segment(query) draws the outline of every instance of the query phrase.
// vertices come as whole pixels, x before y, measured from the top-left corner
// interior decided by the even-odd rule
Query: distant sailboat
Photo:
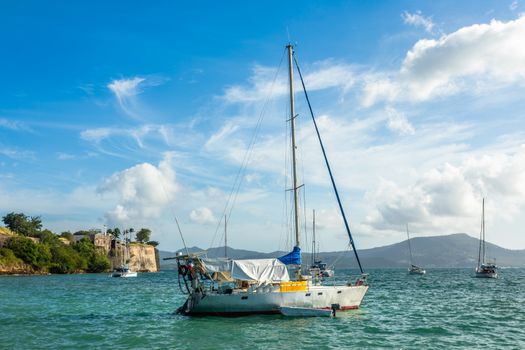
[[[127,233],[125,230],[124,234],[125,246],[122,258],[121,264],[119,267],[115,267],[110,277],[125,278],[137,277],[137,272],[130,269],[128,264],[130,259],[129,249],[128,242]]]
[[[409,235],[408,224],[406,225],[407,239],[409,250],[409,266],[408,271],[410,275],[422,275],[426,274],[426,272],[423,268],[413,264],[413,260],[411,246],[410,239]]]
[[[485,262],[486,251],[485,248],[485,220],[484,201],[483,197],[482,204],[482,215],[480,235],[480,240],[478,256],[478,265],[475,272],[475,277],[482,278],[497,278],[498,276],[497,267],[495,262]]]
[[[334,272],[333,268],[328,267],[328,265],[317,258],[316,253],[316,237],[315,214],[315,210],[313,210],[313,225],[312,256],[312,263],[309,269],[310,274],[314,277],[320,278],[327,277],[334,277]]]

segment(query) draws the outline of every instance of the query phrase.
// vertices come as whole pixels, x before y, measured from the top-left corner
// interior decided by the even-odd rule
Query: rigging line
[[[320,134],[314,115],[309,99],[305,86],[305,85],[298,63],[295,54],[294,54],[293,58],[299,74],[305,96],[309,109],[316,132],[319,141],[324,158],[331,180],[332,186],[334,190],[341,214],[342,215],[347,233],[360,269],[361,273],[364,273],[351,233],[338,192],[332,172],[329,163],[322,140]]]
[[[283,158],[284,162],[283,169],[283,180],[284,190],[282,194],[284,198],[282,202],[281,223],[279,242],[279,246],[278,249],[286,250],[288,247],[287,241],[288,237],[287,227],[288,229],[288,201],[287,197],[288,179],[287,167],[288,161],[289,143],[290,141],[288,135],[288,123],[285,123],[285,131],[283,135],[284,139],[283,146]],[[285,117],[282,119],[286,119],[288,113],[284,113]]]
[[[169,206],[172,214],[177,226],[183,245],[187,255],[189,255],[189,253],[183,234],[176,216],[175,213],[174,207],[170,204]],[[168,203],[171,203],[170,198],[169,198],[163,181],[160,178],[160,184],[163,190],[164,195]]]
[[[332,267],[335,267],[336,263],[349,251],[351,246],[350,243],[349,243],[346,248],[346,250],[342,251],[332,263]]]
[[[234,206],[239,193],[245,171],[247,167],[249,159],[258,136],[261,125],[264,118],[265,112],[268,106],[270,98],[273,93],[276,80],[277,80],[278,74],[281,68],[285,52],[285,50],[283,50],[279,65],[272,82],[269,95],[265,101],[252,136],[240,167],[238,171],[228,198],[224,207],[223,212],[214,232],[210,247],[212,247],[215,241],[215,239],[222,222],[222,217],[227,216],[226,221],[229,221]],[[230,205],[230,211],[227,210]]]
[[[243,176],[247,168],[248,163],[259,133],[270,98],[273,93],[273,89],[279,72],[281,67],[284,56],[284,50],[279,64],[279,65],[271,85],[270,94],[266,100],[264,105],[262,109],[253,134],[246,153],[240,168],[238,172],[231,192],[223,212],[223,216],[227,215],[227,222],[231,216],[232,211],[239,193],[243,178]],[[215,240],[216,235],[221,222],[220,220],[215,232],[214,237],[212,241],[212,247]],[[230,206],[230,209],[228,213],[228,206]]]

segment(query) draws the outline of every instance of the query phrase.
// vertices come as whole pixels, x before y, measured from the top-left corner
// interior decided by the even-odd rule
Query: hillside
[[[440,267],[473,267],[477,264],[479,240],[463,233],[457,233],[443,236],[419,237],[411,239],[414,263],[427,268]],[[375,248],[360,250],[359,254],[363,268],[404,267],[408,266],[408,246],[406,240],[395,244]],[[509,250],[487,242],[487,258],[495,258],[499,266],[525,267],[525,250]],[[319,254],[322,260],[330,264],[335,262],[336,268],[352,268],[357,266],[352,252],[342,252],[323,252]],[[236,249],[228,247],[228,256],[237,259],[260,258],[280,257],[284,252],[261,253],[254,251]],[[160,251],[161,268],[173,268],[174,260],[163,261],[162,259],[169,256],[175,256],[176,252],[170,252]],[[224,256],[224,247],[210,248],[207,255],[211,258]],[[306,251],[303,255],[303,262],[309,262],[312,256]],[[197,247],[191,247],[189,252],[202,251]]]

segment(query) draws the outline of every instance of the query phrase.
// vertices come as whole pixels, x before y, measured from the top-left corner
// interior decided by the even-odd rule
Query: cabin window
[[[306,293],[306,296],[310,296],[312,294],[310,293]]]
[[[318,295],[322,295],[324,293],[320,292],[319,291]]]
[[[242,296],[241,299],[244,300],[248,299],[248,296]]]

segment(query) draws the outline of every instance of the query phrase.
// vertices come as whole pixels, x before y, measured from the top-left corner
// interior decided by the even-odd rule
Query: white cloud
[[[191,211],[189,216],[191,221],[200,224],[216,224],[217,220],[214,216],[212,210],[206,207],[200,207],[202,208],[195,209]]]
[[[25,125],[18,121],[16,121],[4,118],[0,118],[0,128],[3,128],[13,130],[24,130],[26,131],[30,129]]]
[[[144,124],[132,128],[112,127],[107,127],[88,129],[81,132],[80,136],[83,140],[95,143],[99,146],[104,141],[109,141],[112,145],[117,144],[121,141],[129,145],[129,139],[132,139],[139,148],[145,148],[147,138],[151,141],[161,141],[165,144],[171,146],[177,141],[182,143],[187,144],[189,140],[195,139],[195,134],[189,134],[190,131],[188,126],[181,126],[165,124]]]
[[[462,28],[438,39],[423,39],[418,41],[407,54],[399,72],[387,74],[379,73],[364,76],[364,105],[369,106],[382,100],[391,101],[422,101],[463,92],[474,93],[497,88],[501,86],[518,83],[523,84],[525,77],[525,46],[521,44],[525,33],[525,15],[515,20],[506,22],[494,20],[487,24],[478,24]]]
[[[428,33],[432,33],[433,28],[434,24],[431,18],[429,17],[424,17],[421,12],[422,11],[415,11],[417,12],[412,14],[406,11],[400,16],[402,17],[405,24],[414,25],[412,26],[419,27],[423,27]]]
[[[121,104],[125,98],[135,96],[140,93],[139,86],[145,79],[140,77],[135,77],[131,79],[122,79],[114,80],[106,86],[114,93]]]
[[[518,1],[516,0],[515,0],[509,5],[509,9],[512,11],[515,11],[517,9],[518,5]]]
[[[0,154],[12,159],[34,159],[36,154],[32,151],[21,150],[9,147],[3,147],[0,143]]]
[[[72,154],[61,152],[60,151],[57,155],[57,158],[60,160],[71,160],[76,159],[76,156]]]
[[[407,119],[403,113],[398,111],[391,107],[387,107],[385,111],[388,117],[388,128],[393,131],[397,132],[402,135],[412,135],[416,132],[414,128]]]
[[[83,140],[90,141],[99,142],[115,133],[116,130],[114,130],[110,128],[104,127],[105,128],[100,128],[90,129],[83,131],[82,131],[80,135]]]
[[[206,143],[204,147],[208,149],[213,148],[213,146],[219,142],[223,141],[226,138],[230,136],[236,131],[239,129],[239,125],[234,125],[234,122],[227,122],[219,131],[211,136]]]
[[[157,166],[147,163],[143,163],[114,174],[109,178],[99,187],[98,192],[102,194],[109,194],[114,193],[117,197],[117,202],[114,209],[106,213],[105,217],[109,226],[130,225],[129,220],[136,222],[147,219],[158,218],[166,207],[174,200],[178,187],[175,178],[175,173],[171,163],[171,154],[166,153],[164,158]]]
[[[414,184],[404,187],[383,179],[375,190],[366,195],[375,209],[364,220],[374,230],[399,230],[405,223],[409,223],[420,231],[430,233],[457,232],[475,232],[480,212],[481,197],[487,197],[491,218],[499,217],[511,220],[525,205],[525,145],[514,154],[497,153],[468,158],[458,166],[446,164],[442,167],[432,169],[423,174]]]
[[[142,92],[141,87],[150,86],[155,86],[161,84],[164,80],[159,78],[157,79],[154,78],[146,80],[146,78],[140,77],[133,77],[135,78],[113,80],[112,82],[107,85],[108,89],[113,92],[122,110],[129,116],[135,119],[141,119],[141,114],[136,97]]]
[[[258,65],[253,68],[253,73],[249,80],[250,87],[236,85],[226,88],[223,99],[231,103],[248,103],[262,101],[271,97],[282,96],[288,94],[289,88],[287,78],[280,77],[275,80],[276,69]],[[343,93],[355,84],[356,78],[352,66],[327,60],[315,63],[304,76],[305,83],[309,91],[323,90],[337,87],[341,89]],[[301,89],[299,80],[295,78],[295,90]]]

